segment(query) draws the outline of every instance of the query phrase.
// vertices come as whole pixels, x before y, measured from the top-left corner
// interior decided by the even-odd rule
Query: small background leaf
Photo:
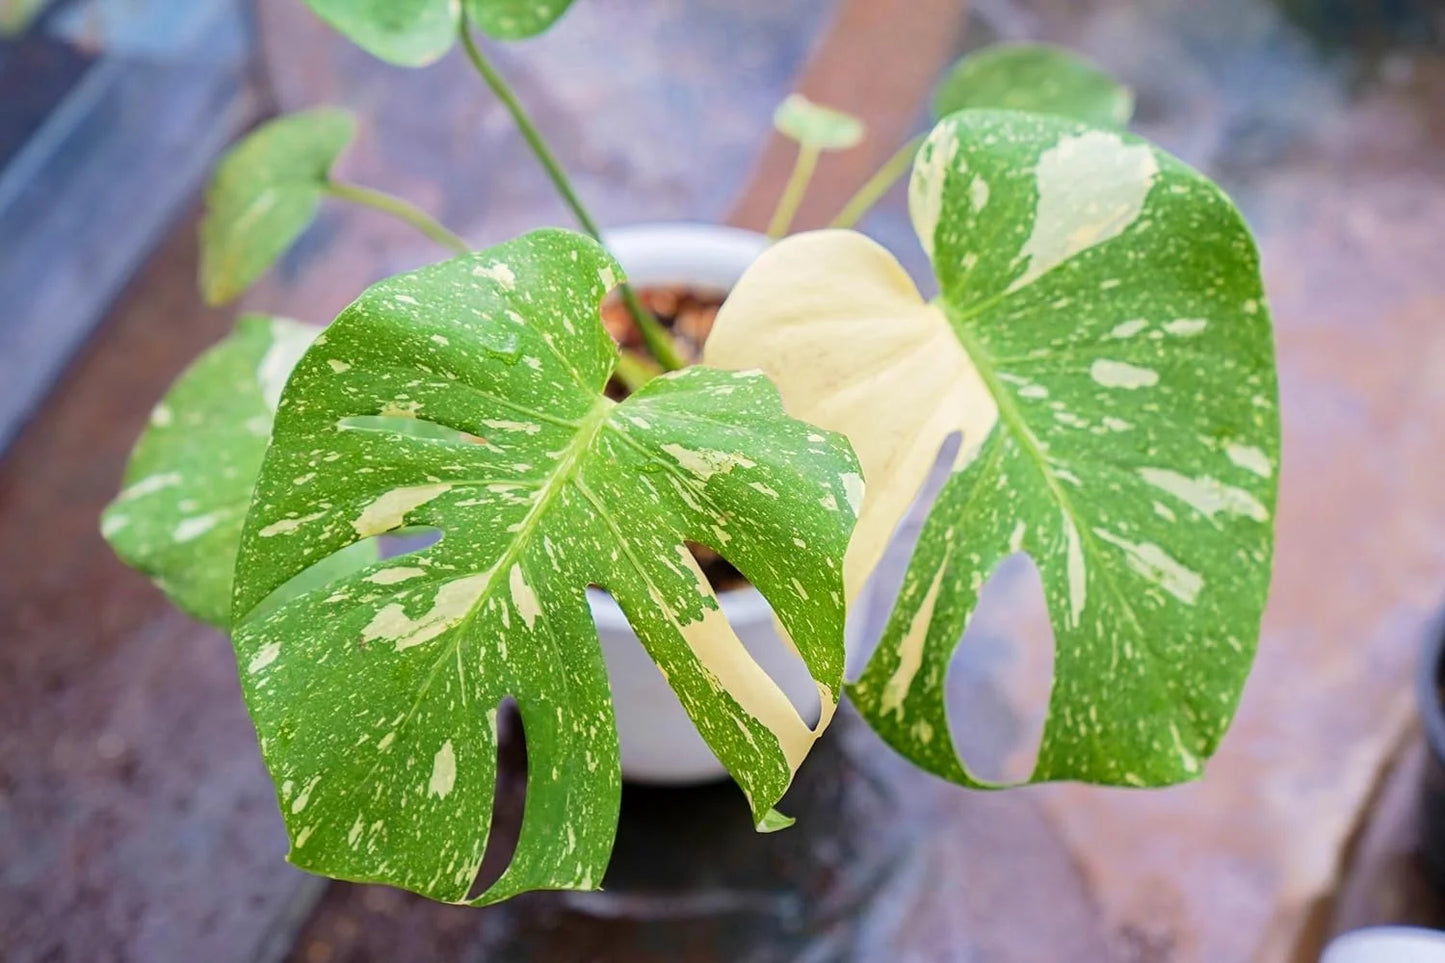
[[[355,121],[346,111],[320,109],[288,115],[261,125],[228,152],[221,162],[206,194],[206,213],[201,226],[201,255],[200,280],[203,294],[212,305],[229,301],[244,291],[282,255],[311,222],[325,190],[332,164],[355,136]]]
[[[442,58],[458,39],[463,3],[468,21],[498,40],[519,40],[536,36],[551,27],[570,7],[572,0],[307,0],[308,5],[327,23],[363,49],[382,60],[404,67],[424,67]]]
[[[494,792],[497,706],[515,697],[526,735],[529,773],[524,823],[512,863],[481,903],[533,888],[594,888],[600,881],[615,830],[620,781],[609,686],[585,592],[590,584],[611,591],[711,747],[743,787],[761,823],[816,737],[732,633],[685,543],[706,544],[733,562],[768,599],[824,695],[825,722],[843,678],[842,562],[861,485],[847,442],[786,417],[775,388],[762,376],[693,368],[659,377],[618,405],[601,394],[618,356],[597,308],[621,270],[596,243],[568,231],[540,231],[492,249],[387,280],[369,289],[315,342],[287,386],[248,520],[237,567],[235,644],[248,704],[282,804],[296,865],[336,877],[386,882],[450,901],[466,898],[486,846]],[[441,540],[260,613],[256,603],[313,563],[365,537],[416,525],[441,530]],[[426,433],[392,430],[387,424],[431,425]]]
[[[180,609],[223,630],[229,623],[233,569],[244,520],[272,427],[276,401],[294,365],[320,329],[283,319],[248,314],[240,319],[234,332],[196,360],[155,408],[127,466],[123,491],[102,515],[102,531],[118,555],[131,566],[150,576]],[[307,576],[318,586],[359,558],[366,561],[368,545]]]
[[[337,31],[377,58],[400,66],[413,67],[425,66],[441,58],[458,39],[459,9],[457,0],[306,0],[311,9]]]
[[[794,93],[788,96],[776,109],[774,115],[774,126],[780,132],[803,145],[825,151],[837,151],[851,148],[860,143],[865,133],[864,123],[857,117],[833,108],[814,103],[803,95]]]
[[[490,36],[503,40],[516,40],[529,38],[545,31],[568,10],[573,0],[465,0],[468,19]]]
[[[936,120],[963,109],[1005,109],[1058,115],[1100,127],[1126,127],[1133,113],[1134,99],[1132,91],[1079,55],[1065,49],[1045,44],[1004,44],[985,48],[961,59],[950,70],[936,92],[932,111]]]

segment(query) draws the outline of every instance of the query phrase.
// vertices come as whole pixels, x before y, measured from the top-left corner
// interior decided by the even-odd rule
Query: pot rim
[[[604,243],[621,264],[630,281],[635,284],[691,284],[728,290],[770,243],[764,234],[741,228],[703,222],[679,221],[675,222],[646,222],[603,231]]]

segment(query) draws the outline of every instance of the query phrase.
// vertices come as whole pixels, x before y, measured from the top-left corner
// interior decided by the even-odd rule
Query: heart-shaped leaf
[[[530,782],[520,842],[506,874],[478,900],[487,903],[529,888],[595,888],[606,865],[619,803],[618,753],[607,678],[584,590],[597,584],[613,594],[713,750],[739,781],[764,829],[778,824],[770,813],[816,736],[735,638],[685,543],[706,544],[731,561],[767,598],[820,687],[826,726],[843,676],[843,558],[862,486],[847,442],[785,416],[775,388],[762,375],[692,368],[658,378],[618,405],[602,395],[618,354],[600,321],[599,302],[622,272],[598,244],[568,231],[545,231],[377,284],[344,312],[306,354],[285,391],[238,558],[235,643],[246,696],[288,825],[295,864],[332,876],[392,883],[444,900],[464,900],[479,867],[492,810],[497,706],[514,696],[527,737]],[[306,567],[355,541],[406,526],[441,529],[441,541],[254,616],[257,603]],[[431,425],[433,438],[388,429],[415,420]]]
[[[460,8],[457,0],[306,0],[311,9],[332,28],[375,57],[399,66],[418,67],[430,64],[445,55],[457,40]]]
[[[463,2],[468,20],[490,36],[503,40],[525,39],[544,32],[567,11],[573,0],[306,0],[314,12],[336,30],[375,57],[400,66],[417,67],[429,65],[446,54],[458,38]]]
[[[790,414],[849,435],[870,484],[848,559],[849,590],[856,592],[925,479],[945,438],[959,431],[962,447],[926,523],[878,651],[850,693],[867,719],[899,752],[946,779],[977,785],[953,749],[944,703],[944,675],[983,584],[1003,557],[1024,550],[1038,564],[1056,637],[1055,680],[1034,780],[1075,779],[1114,784],[1161,784],[1197,777],[1228,725],[1252,658],[1269,580],[1279,434],[1272,341],[1253,242],[1237,211],[1207,179],[1136,138],[1035,114],[965,111],[940,122],[918,155],[910,191],[912,219],[936,269],[942,295],[926,304],[892,255],[858,234],[825,231],[785,240],[766,252],[735,288],[707,342],[707,360],[728,367],[760,367],[778,382]]]
[[[226,302],[242,293],[289,248],[312,221],[328,185],[331,166],[355,136],[355,122],[347,112],[333,109],[319,109],[287,115],[262,125],[232,148],[222,160],[206,193],[206,212],[201,227],[200,285],[206,300],[213,304]]]
[[[1095,126],[1123,128],[1133,114],[1134,100],[1132,91],[1077,54],[1053,45],[1028,43],[991,46],[962,58],[951,68],[935,94],[933,112],[936,120],[963,109],[1005,109],[1058,115]]]
[[[815,103],[802,95],[794,93],[779,104],[774,113],[774,125],[777,130],[801,145],[823,151],[836,151],[850,149],[862,141],[866,128],[859,118],[836,109]]]

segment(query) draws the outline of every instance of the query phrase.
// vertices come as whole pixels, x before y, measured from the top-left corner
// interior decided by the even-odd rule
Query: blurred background
[[[433,905],[399,892],[311,878],[284,863],[286,840],[223,637],[183,617],[103,544],[96,525],[149,410],[178,372],[247,308],[323,322],[374,280],[436,258],[425,240],[372,212],[329,204],[298,246],[237,307],[205,308],[195,289],[199,200],[211,163],[235,136],[275,112],[334,102],[357,111],[363,132],[340,166],[345,177],[410,198],[477,245],[569,220],[507,117],[456,54],[426,71],[388,69],[320,25],[299,0],[0,0],[0,960],[9,961],[706,961],[1310,961],[1333,933],[1376,922],[1445,923],[1445,892],[1428,882],[1424,804],[1441,757],[1421,732],[1440,711],[1433,661],[1415,682],[1445,591],[1445,0],[581,0],[549,35],[493,51],[603,224],[699,219],[761,227],[792,159],[769,125],[774,104],[794,88],[865,117],[871,137],[859,150],[826,158],[799,221],[817,227],[924,119],[931,84],[959,54],[996,40],[1048,39],[1083,52],[1137,90],[1137,130],[1222,182],[1258,232],[1276,325],[1285,431],[1275,581],[1257,663],[1236,725],[1201,783],[1148,794],[1057,785],[999,794],[967,793],[909,769],[846,712],[804,768],[785,808],[799,823],[786,833],[756,836],[734,787],[628,791],[607,894],[533,894],[484,911]],[[1037,740],[1051,645],[1032,570],[1011,563],[992,582],[952,674],[955,739],[983,773],[1001,772]],[[862,225],[920,271],[925,265],[897,190]]]

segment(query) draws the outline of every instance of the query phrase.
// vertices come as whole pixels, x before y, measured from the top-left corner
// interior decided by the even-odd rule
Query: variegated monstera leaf
[[[509,696],[517,702],[528,745],[528,793],[520,841],[506,874],[477,901],[487,903],[530,888],[595,888],[607,863],[619,804],[618,748],[607,678],[585,591],[594,584],[612,593],[713,750],[744,789],[761,828],[778,825],[773,807],[816,737],[731,631],[685,543],[706,544],[730,560],[767,597],[821,690],[825,726],[838,697],[843,668],[843,561],[862,484],[847,442],[787,417],[775,388],[762,375],[692,368],[658,378],[620,404],[602,394],[618,355],[600,320],[598,303],[622,272],[597,244],[569,232],[547,231],[379,283],[344,312],[306,354],[285,390],[238,557],[234,639],[245,693],[290,833],[293,863],[331,876],[390,883],[449,901],[465,900],[480,864],[492,814],[498,705]],[[266,595],[314,563],[363,538],[416,527],[441,530],[441,541],[252,616]]]
[[[184,611],[222,629],[229,624],[234,563],[243,525],[271,431],[276,406],[290,372],[320,328],[283,319],[251,315],[241,318],[234,333],[201,356],[156,406],[127,466],[124,488],[102,516],[101,531],[123,561],[149,576]],[[363,544],[307,574],[315,585],[375,558]],[[306,588],[306,578],[291,588]]]
[[[850,437],[870,485],[847,561],[850,592],[856,592],[928,475],[944,439],[961,432],[962,446],[926,523],[877,654],[850,691],[860,710],[891,745],[925,768],[960,783],[977,785],[953,748],[944,702],[945,673],[984,583],[1005,556],[1027,551],[1040,571],[1057,645],[1050,708],[1033,780],[1074,779],[1125,785],[1163,784],[1197,777],[1229,723],[1253,655],[1270,574],[1279,431],[1271,333],[1252,239],[1231,203],[1205,178],[1134,137],[1039,115],[965,110],[941,122],[916,159],[910,194],[911,217],[935,268],[941,295],[926,303],[891,254],[859,235],[842,231],[799,235],[768,251],[735,288],[707,344],[706,359],[727,368],[762,368],[778,383],[790,413]]]
[[[382,60],[402,66],[425,66],[443,57],[457,40],[462,14],[487,34],[502,40],[522,40],[543,32],[565,13],[573,0],[306,0],[316,14],[358,46]]]

